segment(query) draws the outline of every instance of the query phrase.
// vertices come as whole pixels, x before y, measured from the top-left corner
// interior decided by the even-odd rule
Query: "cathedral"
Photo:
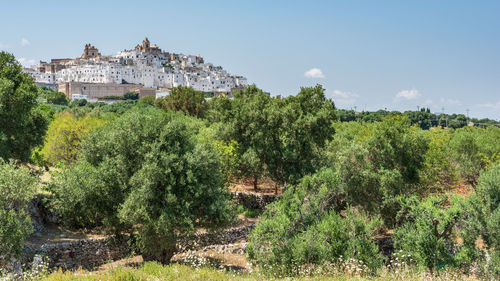
[[[143,40],[142,44],[136,46],[134,49],[143,53],[160,53],[162,52],[160,48],[156,45],[150,45],[150,42],[148,38],[147,37]]]

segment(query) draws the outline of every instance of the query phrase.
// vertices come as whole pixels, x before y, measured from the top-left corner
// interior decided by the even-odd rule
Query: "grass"
[[[250,218],[256,218],[263,212],[262,210],[254,209],[248,209],[241,205],[238,205],[236,212],[239,214],[243,214],[245,217]]]
[[[120,267],[101,273],[95,273],[83,271],[71,272],[55,272],[41,280],[54,280],[58,281],[75,280],[87,281],[96,280],[117,280],[121,281],[136,280],[205,280],[209,281],[226,280],[244,281],[257,280],[305,280],[309,281],[338,280],[477,280],[476,278],[463,275],[457,271],[443,271],[436,275],[430,275],[430,273],[418,271],[404,270],[398,272],[390,271],[384,269],[379,273],[377,277],[364,277],[342,273],[333,275],[329,275],[308,277],[287,277],[283,278],[279,277],[266,276],[259,273],[245,273],[225,272],[207,267],[195,267],[179,264],[173,264],[165,266],[152,262],[148,262],[137,268]]]

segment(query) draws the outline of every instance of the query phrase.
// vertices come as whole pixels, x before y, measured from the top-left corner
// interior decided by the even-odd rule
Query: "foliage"
[[[395,250],[401,250],[404,254],[409,255],[415,260],[417,265],[428,269],[432,271],[446,266],[454,266],[466,268],[470,267],[473,263],[481,258],[481,252],[474,247],[478,235],[461,235],[463,242],[459,245],[455,240],[461,233],[460,226],[468,214],[464,206],[465,200],[460,197],[451,198],[430,196],[422,200],[415,197],[411,197],[404,202],[403,207],[398,216],[403,222],[399,227],[395,229],[393,238]]]
[[[283,194],[282,199],[268,206],[260,221],[250,235],[247,251],[249,256],[261,269],[274,271],[280,274],[297,274],[299,267],[308,264],[314,264],[319,265],[327,262],[334,263],[343,258],[353,258],[361,261],[374,273],[383,263],[377,247],[372,240],[381,223],[379,219],[375,217],[369,219],[356,209],[348,208],[342,214],[338,211],[342,208],[337,176],[332,170],[324,170],[314,175],[307,176],[296,186],[290,188]]]
[[[461,128],[467,126],[471,121],[474,126],[484,127],[492,125],[498,125],[498,121],[486,118],[482,119],[473,118],[469,118],[462,114],[443,114],[431,113],[429,108],[421,108],[420,110],[414,111],[407,111],[403,112],[395,111],[380,110],[373,112],[366,111],[358,112],[354,110],[338,109],[339,120],[342,122],[349,122],[353,121],[362,122],[380,122],[385,116],[392,115],[402,115],[409,119],[412,125],[416,125],[425,130],[429,129],[432,127],[447,127],[455,129]]]
[[[42,143],[45,132],[48,124],[45,112],[37,107],[37,100],[38,90],[32,78],[29,74],[23,72],[20,64],[15,60],[14,56],[2,51],[0,54],[0,158],[6,159],[13,158],[23,161],[29,160],[33,148]]]
[[[139,93],[133,92],[128,92],[124,94],[123,97],[126,100],[138,100],[139,98]]]
[[[422,170],[428,145],[427,139],[422,137],[417,127],[411,127],[407,119],[399,116],[391,116],[386,118],[381,122],[366,125],[353,123],[337,126],[338,130],[337,139],[330,143],[328,150],[329,165],[335,169],[339,176],[339,186],[343,193],[343,197],[346,202],[355,206],[362,206],[366,211],[376,214],[381,214],[388,227],[395,224],[395,215],[399,208],[397,197],[419,192],[420,172]]]
[[[117,96],[111,95],[113,96],[106,96],[98,97],[99,100],[124,100],[124,96]]]
[[[109,160],[96,167],[86,162],[82,162],[60,173],[51,186],[51,190],[55,195],[51,202],[52,206],[61,217],[66,225],[75,228],[90,228],[104,225],[116,231],[123,229],[124,227],[117,218],[119,204],[123,202],[125,194],[122,187],[118,181],[119,175],[112,160]]]
[[[182,111],[189,115],[194,116],[201,117],[205,108],[204,104],[205,102],[204,93],[200,91],[197,91],[190,87],[179,86],[171,89],[170,94],[162,99],[157,99],[156,104],[159,108],[161,108],[165,110]]]
[[[36,179],[32,176],[27,168],[19,168],[12,162],[5,162],[0,159],[0,266],[6,262],[8,262],[11,257],[15,257],[21,254],[25,239],[31,234],[33,230],[28,208],[28,201],[32,199],[36,186]]]
[[[46,97],[47,103],[58,105],[68,105],[69,103],[69,101],[64,93],[60,92],[52,91],[48,93]]]
[[[455,131],[450,141],[450,148],[453,159],[457,165],[461,176],[469,182],[475,184],[479,176],[480,171],[500,159],[500,142],[498,141],[500,138],[500,129],[492,126],[485,129],[473,127],[465,127]]]
[[[422,171],[422,185],[429,190],[440,190],[444,187],[455,185],[458,178],[457,166],[453,161],[452,155],[449,144],[450,140],[453,135],[452,131],[439,128],[432,128],[429,130],[424,132],[424,136],[429,139],[429,148],[426,153]]]
[[[195,227],[216,228],[229,222],[232,214],[229,196],[225,188],[225,179],[218,153],[209,145],[201,144],[196,137],[202,124],[199,120],[180,113],[170,112],[166,115],[163,111],[150,107],[141,107],[127,112],[119,118],[91,132],[83,142],[79,160],[76,166],[62,173],[53,189],[56,196],[55,208],[69,224],[79,227],[91,227],[102,225],[118,230],[138,230],[139,243],[145,259],[154,259],[167,264],[175,250],[175,245],[178,233],[193,231]]]
[[[225,188],[225,180],[217,154],[211,150],[209,146],[197,145],[189,128],[183,120],[172,120],[161,130],[160,135],[147,154],[140,170],[135,173],[131,179],[131,183],[134,187],[120,210],[120,218],[124,221],[137,226],[139,235],[139,244],[143,252],[143,256],[146,260],[153,259],[167,264],[175,251],[177,233],[191,232],[197,227],[212,229],[225,225],[230,221],[231,207],[229,194]]]
[[[333,132],[332,121],[336,118],[333,103],[325,98],[323,88],[319,85],[312,88],[302,88],[297,96],[283,99],[273,98],[253,85],[248,87],[244,91],[236,92],[233,100],[223,97],[215,98],[208,102],[206,116],[209,121],[227,124],[219,129],[219,137],[226,141],[235,140],[238,144],[237,155],[240,160],[238,169],[241,176],[253,178],[255,188],[260,177],[268,176],[279,184],[293,183],[305,175],[313,172],[317,167],[316,159],[320,148],[324,146],[326,141],[332,138]]]
[[[291,183],[295,183],[301,178],[308,174],[314,173],[319,167],[318,159],[322,149],[326,144],[326,142],[332,139],[335,132],[332,123],[336,118],[335,107],[332,101],[326,98],[324,93],[325,89],[319,85],[307,88],[308,87],[301,88],[300,92],[295,96],[291,96],[284,99],[276,99],[278,115],[270,115],[269,125],[269,129],[272,133],[270,140],[271,145],[266,164],[270,178],[281,184]]]
[[[88,103],[86,99],[74,99],[76,100],[72,100],[70,104],[70,107],[79,107],[84,106]]]
[[[249,218],[255,218],[261,215],[262,211],[261,209],[248,209],[241,205],[238,205],[236,212],[237,214],[241,214],[246,217]]]
[[[498,162],[480,175],[478,184],[475,188],[478,201],[478,217],[473,217],[473,222],[477,223],[481,236],[489,250],[492,259],[489,264],[489,273],[496,279],[500,278],[500,224],[500,162]]]
[[[221,159],[222,169],[225,175],[227,182],[231,181],[237,175],[238,171],[238,155],[237,157],[238,144],[235,140],[225,141],[218,138],[217,134],[221,129],[225,125],[221,123],[215,123],[208,127],[202,127],[199,132],[197,136],[198,141],[202,144],[206,145],[210,145],[214,151],[218,152],[218,157]]]
[[[142,104],[154,106],[156,101],[156,98],[153,96],[145,96],[147,97],[140,98],[138,101],[139,104]]]
[[[103,121],[96,118],[86,117],[77,119],[72,114],[65,112],[60,114],[56,115],[55,120],[51,122],[47,134],[44,145],[40,153],[49,164],[54,165],[62,161],[64,164],[69,164],[75,161],[81,145],[81,141],[89,131],[103,125]]]

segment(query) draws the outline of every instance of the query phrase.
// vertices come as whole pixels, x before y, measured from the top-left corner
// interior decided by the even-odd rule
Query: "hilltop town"
[[[28,68],[24,70],[32,75],[39,86],[45,86],[64,93],[70,99],[85,99],[93,101],[103,97],[120,96],[127,92],[134,91],[139,93],[141,97],[167,93],[169,89],[178,86],[189,86],[198,91],[216,94],[229,93],[236,89],[244,88],[247,84],[247,79],[242,76],[231,75],[220,66],[216,66],[211,63],[205,63],[202,56],[179,54],[163,51],[156,45],[150,43],[149,39],[145,38],[142,43],[137,45],[134,49],[121,51],[113,55],[106,56],[101,54],[97,48],[90,44],[86,44],[82,55],[74,59],[53,59],[49,62],[40,61],[36,67]]]

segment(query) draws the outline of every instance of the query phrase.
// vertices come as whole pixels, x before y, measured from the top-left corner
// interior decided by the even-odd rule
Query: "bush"
[[[82,140],[89,131],[103,125],[104,121],[92,117],[76,118],[71,114],[66,112],[56,115],[55,120],[50,124],[41,154],[48,163],[54,165],[62,161],[66,164],[69,164],[75,161],[81,145]]]
[[[478,184],[475,189],[480,203],[480,217],[475,219],[480,223],[479,227],[481,235],[487,246],[490,254],[492,258],[488,266],[489,271],[493,278],[500,279],[500,162],[498,162],[480,175]]]
[[[139,98],[139,93],[133,92],[128,92],[123,95],[123,99],[128,100],[138,100]]]
[[[392,226],[396,223],[395,218],[399,208],[398,197],[407,196],[413,193],[419,194],[420,172],[422,170],[429,141],[421,135],[419,129],[414,126],[412,127],[407,119],[397,116],[388,116],[381,122],[363,125],[351,122],[352,126],[342,124],[338,129],[337,139],[330,144],[329,155],[330,166],[334,167],[339,177],[339,188],[342,192],[344,201],[355,206],[361,206],[365,210],[373,214],[381,214],[387,226]]]
[[[426,152],[424,166],[422,170],[422,183],[425,189],[433,191],[439,191],[446,187],[451,187],[456,184],[458,178],[457,165],[453,163],[451,150],[449,144],[453,133],[452,131],[439,128],[432,128],[428,131],[423,131],[424,135],[429,138],[429,148]]]
[[[56,105],[68,105],[69,103],[69,101],[64,93],[60,92],[52,91],[48,93],[46,97],[47,103],[53,104]]]
[[[88,103],[86,99],[75,99],[77,100],[72,100],[70,104],[70,107],[80,107],[84,106]]]
[[[500,159],[500,142],[498,141],[500,138],[500,129],[493,126],[491,126],[486,129],[471,127],[464,127],[455,131],[450,141],[450,151],[451,149],[453,159],[457,165],[460,173],[462,177],[472,184],[476,184],[481,170],[482,170]]]
[[[415,197],[411,197],[404,202],[403,207],[399,214],[399,219],[404,222],[394,231],[393,237],[395,250],[400,250],[403,254],[411,256],[415,261],[417,266],[426,268],[432,271],[447,266],[453,266],[467,268],[480,259],[482,253],[474,247],[478,235],[461,235],[462,231],[461,226],[468,214],[467,202],[460,197],[451,198],[430,196],[422,201]],[[456,237],[462,237],[462,244],[456,242]]]
[[[352,207],[340,213],[338,182],[336,175],[330,170],[325,170],[313,175],[304,177],[299,185],[290,188],[283,194],[282,199],[270,205],[261,217],[260,221],[250,235],[247,251],[250,259],[254,261],[260,268],[282,274],[298,274],[301,266],[308,265],[320,266],[326,263],[332,263],[341,262],[342,258],[351,258],[361,261],[374,273],[382,264],[382,258],[376,245],[373,241],[376,232],[382,223],[376,216],[370,219]]]
[[[112,160],[108,160],[96,167],[86,162],[82,162],[64,171],[56,177],[54,184],[51,186],[51,190],[55,195],[51,203],[66,225],[76,228],[91,228],[99,226],[105,226],[117,232],[123,228],[117,217],[118,208],[124,200],[125,192],[119,182],[120,177]]]
[[[160,108],[167,110],[178,111],[182,111],[189,115],[198,117],[202,117],[205,109],[205,102],[204,93],[200,91],[196,91],[191,87],[178,86],[171,89],[170,94],[164,98],[156,100],[156,105]]]
[[[32,199],[36,185],[36,179],[32,176],[27,168],[17,168],[15,164],[11,162],[5,162],[0,159],[0,266],[5,262],[9,261],[13,257],[19,256],[22,252],[24,241],[32,232],[33,230],[28,208],[28,201]]]

